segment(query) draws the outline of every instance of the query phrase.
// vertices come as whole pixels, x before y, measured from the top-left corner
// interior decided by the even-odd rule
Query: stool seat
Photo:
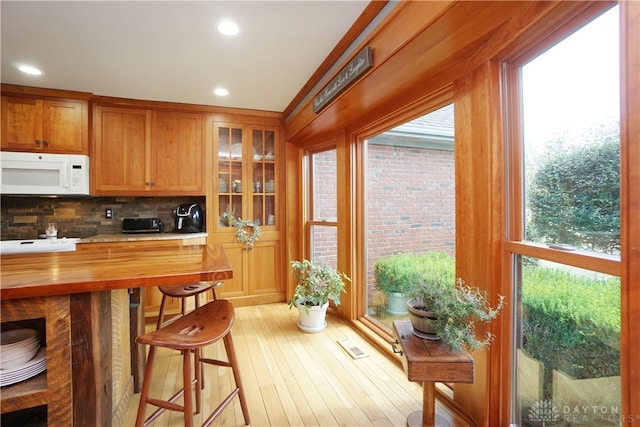
[[[161,285],[157,288],[165,295],[176,298],[183,298],[202,293],[212,288],[214,284],[213,282],[200,282],[186,285]],[[219,283],[215,284],[218,285]]]
[[[204,384],[203,365],[207,364],[232,369],[235,386],[210,414],[202,425],[207,427],[237,395],[238,396],[246,425],[250,424],[249,414],[235,354],[231,332],[235,317],[232,303],[224,299],[215,299],[206,304],[154,331],[136,337],[136,343],[150,345],[135,426],[146,426],[166,410],[184,412],[184,427],[193,427],[193,417],[192,387],[195,387],[195,412],[200,414],[202,402],[202,388]],[[158,347],[162,347],[180,351],[182,355],[182,365],[183,377],[182,388],[167,400],[149,397],[151,377]],[[227,360],[202,357],[202,348],[219,340],[223,341],[227,357]],[[158,408],[145,420],[145,410],[148,403]],[[195,378],[191,374],[191,356],[192,352],[194,356],[194,364]],[[181,293],[180,286],[172,286],[174,292]],[[176,402],[182,396],[184,397],[182,406]]]
[[[194,297],[195,301],[195,308],[200,307],[200,295],[210,290],[212,291],[213,300],[217,300],[216,288],[222,284],[222,282],[200,282],[184,285],[162,285],[157,287],[162,294],[162,298],[157,320],[156,329],[159,329],[163,326],[175,320],[175,317],[165,321],[165,309],[167,302],[167,298],[179,298],[181,301],[181,314],[178,316],[183,316],[187,314],[187,309],[185,300],[189,297]]]
[[[225,336],[232,327],[234,320],[234,312],[233,305],[226,299],[212,301],[159,329],[137,337],[136,342],[149,345],[181,350],[199,348],[210,344]]]

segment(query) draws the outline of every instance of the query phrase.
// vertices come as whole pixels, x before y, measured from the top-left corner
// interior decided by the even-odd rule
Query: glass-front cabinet
[[[232,278],[225,281],[219,291],[220,297],[233,299],[235,305],[244,305],[285,301],[285,290],[280,265],[282,258],[281,235],[283,231],[279,222],[282,215],[278,166],[282,148],[278,126],[227,123],[223,122],[213,122],[213,144],[212,203],[210,207],[213,213],[209,217],[209,229],[215,232],[214,240],[222,245],[234,273]],[[249,234],[255,233],[255,228],[248,221],[260,227],[260,237],[254,243],[243,242],[238,236],[242,230]]]
[[[214,185],[218,203],[218,230],[233,226],[238,219],[250,220],[262,227],[276,227],[276,179],[277,129],[260,128],[249,126],[216,123],[214,132],[217,137],[216,158],[217,170]]]

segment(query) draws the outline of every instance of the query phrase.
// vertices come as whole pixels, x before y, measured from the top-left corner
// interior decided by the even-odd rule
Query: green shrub
[[[386,293],[399,293],[406,294],[412,285],[419,281],[432,282],[437,281],[445,283],[455,284],[455,259],[445,252],[433,251],[419,254],[403,253],[379,258],[374,265],[374,272],[377,288]]]
[[[523,347],[527,353],[544,364],[545,376],[545,394],[550,393],[553,370],[560,370],[577,379],[603,377],[620,375],[619,361],[620,357],[619,341],[620,333],[620,294],[618,278],[606,279],[576,275],[563,270],[541,267],[529,267],[524,270],[523,301]]]

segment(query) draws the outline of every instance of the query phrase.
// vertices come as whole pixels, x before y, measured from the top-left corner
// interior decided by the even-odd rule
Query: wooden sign
[[[367,46],[354,57],[313,99],[313,112],[317,114],[320,111],[333,99],[373,66],[371,47]]]

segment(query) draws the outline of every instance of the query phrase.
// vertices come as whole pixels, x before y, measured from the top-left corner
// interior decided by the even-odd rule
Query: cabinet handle
[[[35,142],[36,145],[40,145],[41,141],[40,143],[40,140],[36,139]]]
[[[47,140],[43,140],[43,145],[48,146],[48,144],[49,144]]]
[[[390,343],[393,351],[395,354],[399,354],[401,357],[403,354],[403,353],[402,349],[398,350],[396,346],[397,344],[398,346],[399,342],[400,341],[396,340]]]

